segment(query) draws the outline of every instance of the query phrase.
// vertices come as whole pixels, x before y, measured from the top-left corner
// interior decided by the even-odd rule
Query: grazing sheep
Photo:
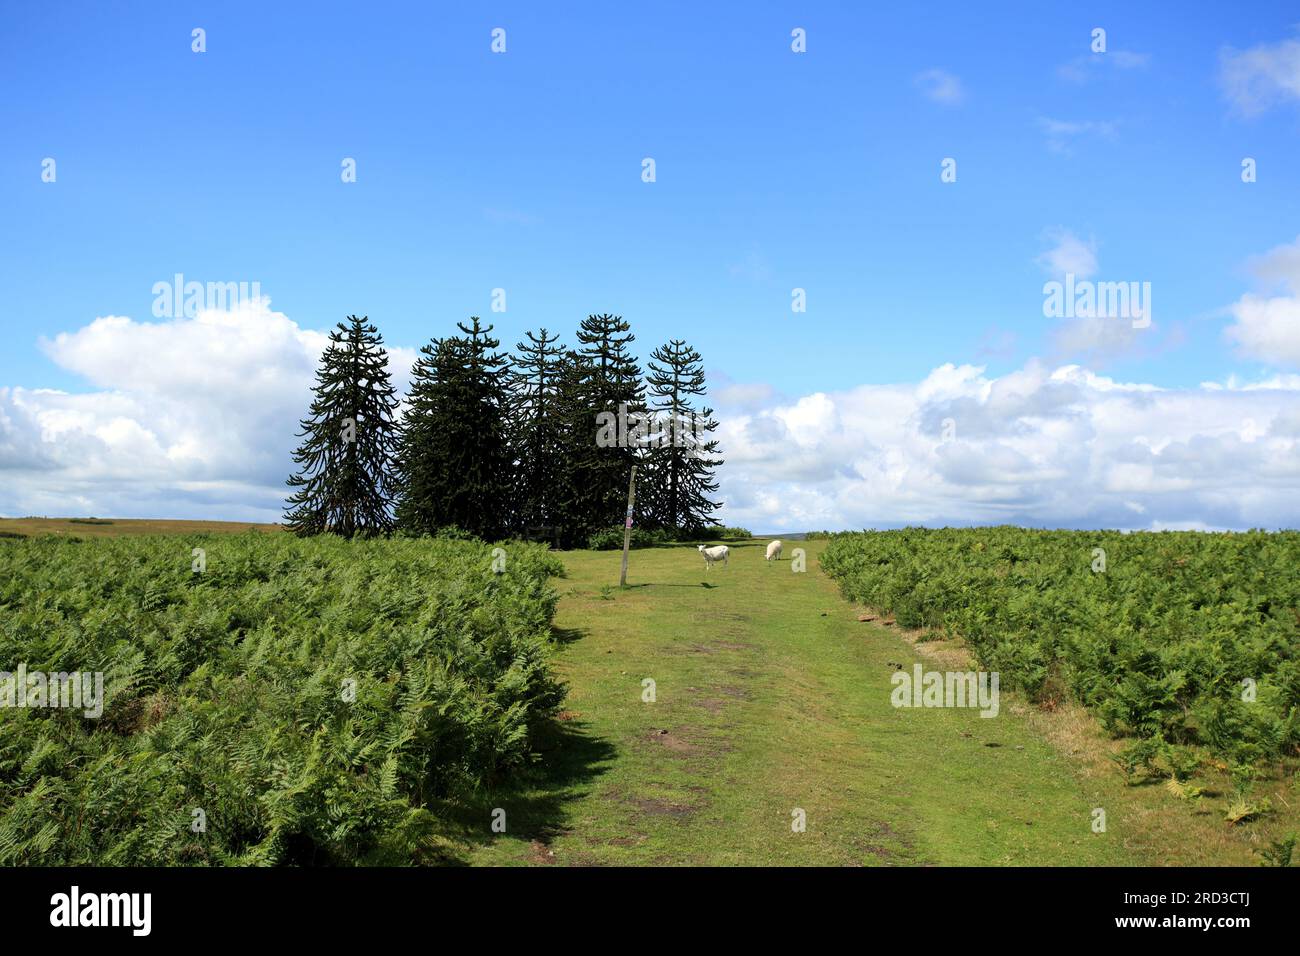
[[[781,559],[782,549],[782,540],[772,540],[767,547],[765,559],[769,561]]]
[[[703,554],[706,564],[706,571],[712,567],[713,563],[720,561],[726,566],[728,562],[729,550],[728,546],[718,546],[706,548],[704,545],[699,545],[698,550]]]

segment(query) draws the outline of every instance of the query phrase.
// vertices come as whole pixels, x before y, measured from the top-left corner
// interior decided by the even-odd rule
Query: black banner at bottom
[[[1278,933],[1292,924],[1284,907],[1296,892],[1289,873],[1275,869],[683,869],[358,869],[354,870],[80,869],[29,868],[0,870],[8,942],[49,934],[132,941],[151,939],[213,942],[279,939],[373,942],[376,929],[413,932],[473,930],[537,940],[538,934],[592,932],[601,926],[659,932],[688,920],[694,937],[771,930],[774,921],[794,920],[801,932],[847,930],[859,938],[876,930],[926,933],[970,919],[983,931],[1046,928],[1068,939],[1132,936],[1183,940],[1193,934],[1228,942],[1259,930]]]

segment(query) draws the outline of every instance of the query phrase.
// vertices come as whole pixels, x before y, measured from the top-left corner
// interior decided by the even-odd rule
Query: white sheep
[[[706,572],[715,562],[720,561],[726,566],[728,562],[729,548],[725,545],[706,548],[704,545],[699,545],[698,550],[703,554],[706,564]]]
[[[765,561],[780,560],[782,552],[782,541],[778,539],[770,542],[767,547]]]

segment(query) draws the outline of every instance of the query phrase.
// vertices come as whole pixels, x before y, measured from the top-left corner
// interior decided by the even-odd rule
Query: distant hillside
[[[250,530],[281,532],[281,526],[277,524],[191,520],[143,519],[65,518],[25,517],[21,518],[0,518],[0,537],[26,537],[44,534],[65,535],[75,537],[103,537],[129,535],[201,533],[238,533]]]
[[[25,537],[42,534],[54,534],[81,537],[103,537],[127,535],[202,533],[238,533],[250,530],[283,532],[283,525],[270,523],[162,519],[124,519],[89,517],[58,518],[36,517],[18,518],[0,518],[0,537]],[[805,540],[809,532],[754,534],[755,539]]]

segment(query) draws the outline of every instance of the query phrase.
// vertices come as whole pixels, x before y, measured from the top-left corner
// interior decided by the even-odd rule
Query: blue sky
[[[506,346],[543,324],[568,336],[587,312],[618,311],[631,321],[643,354],[669,337],[685,337],[702,352],[716,384],[754,383],[791,407],[805,396],[923,380],[943,364],[980,366],[989,381],[1032,365],[1080,363],[1112,379],[1171,389],[1288,374],[1293,365],[1224,338],[1235,302],[1269,288],[1250,265],[1300,236],[1300,84],[1287,86],[1300,11],[1294,4],[929,4],[535,5],[320,4],[293,10],[262,3],[8,4],[0,31],[0,254],[8,299],[0,388],[122,392],[131,385],[41,344],[111,315],[149,323],[153,284],[179,273],[200,281],[257,281],[273,307],[302,329],[322,330],[352,311],[371,316],[393,345],[413,349],[472,313],[492,319]],[[1042,312],[1045,259],[1068,238],[1090,251],[1096,279],[1151,282],[1154,327],[1138,341],[1080,360]],[[357,183],[340,182],[342,158],[356,158]],[[791,313],[792,288],[807,289],[807,313]],[[1106,54],[1089,52],[1093,27],[1106,29]],[[957,182],[939,181],[944,157],[957,159]],[[507,312],[490,313],[492,289],[506,289]],[[1258,182],[1241,182],[1240,162],[1256,159]],[[793,28],[807,30],[807,53],[791,52]],[[206,29],[207,52],[191,52],[192,28]],[[57,160],[57,182],[41,182],[43,158]],[[506,54],[489,49],[495,27],[506,29]],[[655,159],[657,182],[641,181],[642,158]]]

